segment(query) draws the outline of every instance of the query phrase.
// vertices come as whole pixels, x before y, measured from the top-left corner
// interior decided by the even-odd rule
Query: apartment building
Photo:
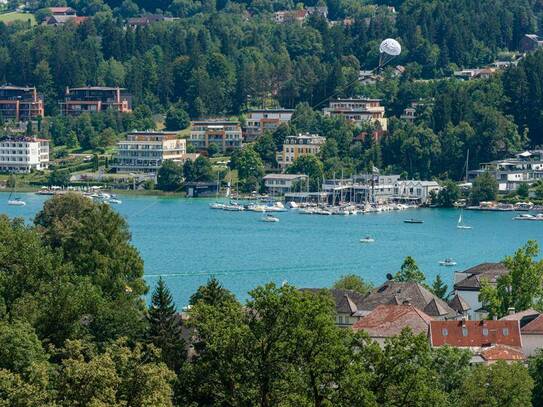
[[[294,111],[293,109],[264,109],[260,110],[252,110],[247,113],[246,124],[243,130],[244,142],[252,142],[265,133],[266,131],[271,132],[275,131],[281,124],[290,122]]]
[[[49,141],[45,139],[26,137],[0,137],[0,172],[19,173],[28,173],[33,170],[43,170],[48,168],[49,164]]]
[[[215,144],[221,153],[243,147],[242,146],[243,139],[241,126],[238,121],[231,121],[224,119],[208,119],[191,122],[191,132],[189,140],[190,144],[200,151],[207,151],[211,144]]]
[[[132,132],[128,134],[126,140],[119,142],[117,146],[117,153],[112,168],[118,172],[126,172],[157,173],[163,162],[167,160],[180,161],[184,161],[189,158],[186,152],[186,140],[177,138],[178,134],[175,132],[160,132],[147,131],[143,132]]]
[[[328,107],[323,109],[324,116],[342,117],[356,125],[361,125],[369,122],[378,126],[381,130],[386,131],[387,129],[387,120],[385,117],[385,110],[384,106],[381,106],[381,99],[351,98],[342,99],[336,99],[330,100]]]
[[[326,141],[325,137],[313,134],[306,133],[304,134],[299,134],[296,136],[290,136],[286,138],[281,152],[277,152],[277,160],[281,169],[283,169],[290,165],[299,157],[309,155],[317,155],[319,152],[321,147]]]
[[[123,113],[131,112],[131,96],[124,88],[114,87],[80,87],[78,88],[67,88],[64,101],[60,103],[61,111],[61,115],[72,116],[76,116],[85,113],[92,113],[104,111],[110,109]]]
[[[44,117],[44,106],[43,97],[37,91],[35,87],[6,86],[0,86],[0,115],[3,120],[28,121],[34,120],[39,116]]]

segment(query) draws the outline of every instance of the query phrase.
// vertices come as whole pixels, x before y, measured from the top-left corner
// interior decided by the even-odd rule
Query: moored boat
[[[411,224],[423,224],[424,222],[423,220],[411,218],[412,219],[407,219],[403,221],[404,223]]]
[[[452,258],[447,258],[439,262],[439,265],[444,266],[453,266],[457,265],[457,261],[456,263]]]

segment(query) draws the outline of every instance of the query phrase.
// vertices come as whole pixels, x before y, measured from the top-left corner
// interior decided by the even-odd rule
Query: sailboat
[[[457,223],[457,228],[460,229],[472,229],[472,226],[471,226],[464,224],[463,219],[463,211],[462,209]]]
[[[18,197],[13,198],[13,199],[11,198],[13,193],[15,190],[15,185],[8,198],[8,205],[13,206],[25,206],[26,204],[26,202],[25,202]]]
[[[218,173],[217,176],[217,187],[216,185],[217,190],[216,195],[216,199],[214,203],[210,203],[209,206],[212,209],[224,209],[226,204],[219,202],[218,197],[219,197],[220,181],[220,173]]]

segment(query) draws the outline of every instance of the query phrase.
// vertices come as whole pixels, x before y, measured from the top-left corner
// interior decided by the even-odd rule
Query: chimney
[[[508,310],[508,315],[511,315],[515,313],[515,308],[513,307],[509,307]]]
[[[498,318],[497,315],[494,315],[493,317],[493,321],[494,319],[495,321],[499,319]]]

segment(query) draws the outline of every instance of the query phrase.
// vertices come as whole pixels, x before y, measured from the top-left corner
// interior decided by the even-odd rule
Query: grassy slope
[[[37,23],[33,14],[28,13],[8,12],[10,13],[0,14],[0,22],[9,23],[15,21],[22,21],[26,22],[30,19],[33,26]]]

